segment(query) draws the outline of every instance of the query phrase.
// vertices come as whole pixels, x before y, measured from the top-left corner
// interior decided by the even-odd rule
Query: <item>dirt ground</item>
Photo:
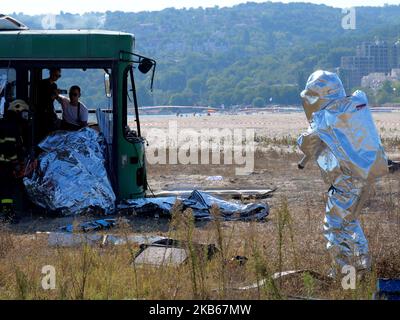
[[[322,235],[325,195],[328,188],[322,181],[318,168],[312,163],[304,170],[298,170],[297,163],[301,157],[294,143],[295,138],[308,126],[303,113],[271,113],[254,115],[217,115],[197,117],[142,117],[142,129],[145,137],[153,128],[168,128],[170,121],[177,121],[178,127],[199,130],[206,128],[254,128],[257,137],[261,137],[257,143],[254,172],[249,175],[235,175],[235,165],[212,164],[192,164],[184,165],[152,164],[147,167],[148,181],[153,191],[184,189],[188,190],[214,188],[249,189],[254,188],[277,189],[270,198],[256,201],[267,201],[270,206],[270,214],[266,222],[260,223],[234,222],[222,222],[222,231],[229,239],[229,248],[227,256],[245,255],[250,257],[248,246],[250,237],[259,243],[265,259],[270,259],[272,270],[290,270],[302,268],[314,270],[324,275],[328,272],[330,261],[325,249],[325,241]],[[398,244],[400,232],[400,208],[399,204],[400,184],[400,174],[391,174],[383,178],[370,190],[371,196],[364,209],[361,219],[365,232],[370,244],[370,249],[374,264],[375,277],[400,277],[400,262]],[[388,155],[394,160],[400,160],[398,136],[400,132],[400,113],[374,113],[376,125],[383,139]],[[10,226],[11,232],[17,237],[25,237],[33,234],[37,231],[54,231],[59,227],[71,222],[73,218],[62,218],[36,217],[32,219],[28,217],[23,219],[19,224]],[[169,221],[164,219],[128,217],[131,234],[160,235],[168,236],[170,231]],[[193,240],[204,242],[216,241],[215,235],[210,235],[210,224],[197,222]],[[314,296],[332,298],[352,298],[352,294],[334,291],[325,291],[314,284]],[[231,284],[246,283],[238,270],[237,275],[230,278]],[[304,291],[291,289],[297,287],[291,283],[286,288],[288,293],[304,295]],[[288,213],[288,220],[282,236],[282,211]],[[206,180],[210,176],[222,176],[222,180],[216,181]],[[248,296],[236,294],[228,297],[241,298]],[[363,293],[361,298],[368,298],[371,292]],[[82,217],[78,220],[88,220],[93,217]]]
[[[265,135],[271,137],[292,135],[296,136],[302,131],[307,128],[307,122],[304,113],[300,112],[292,112],[288,113],[282,112],[262,112],[262,113],[243,115],[212,114],[211,116],[202,115],[168,116],[146,116],[141,118],[141,124],[145,133],[147,128],[157,127],[160,128],[167,128],[170,121],[177,121],[179,128],[194,128],[198,129],[205,128],[255,128],[257,133],[261,135]],[[373,117],[377,127],[385,137],[394,135],[400,128],[400,112],[395,111],[391,112],[374,112]]]
[[[144,137],[154,127],[167,129],[171,121],[177,121],[178,130],[188,128],[199,131],[205,128],[254,129],[256,137],[261,137],[256,144],[255,161],[255,169],[252,174],[243,176],[235,174],[236,165],[204,165],[200,164],[184,165],[165,165],[161,164],[149,165],[148,170],[149,183],[153,190],[157,190],[201,188],[262,188],[271,189],[276,187],[277,190],[269,201],[271,205],[282,196],[286,196],[292,205],[303,207],[305,200],[324,194],[326,188],[320,176],[319,171],[316,165],[310,164],[307,169],[302,171],[297,169],[297,162],[302,158],[295,144],[296,139],[300,133],[307,129],[307,122],[303,113],[265,113],[254,115],[217,115],[197,117],[147,117],[142,121]],[[392,112],[390,113],[373,113],[376,126],[383,140],[386,152],[392,160],[400,160],[400,132],[400,112]],[[395,174],[382,179],[378,184],[378,188],[394,183],[399,179]],[[223,181],[210,181],[206,179],[210,176],[223,176]]]

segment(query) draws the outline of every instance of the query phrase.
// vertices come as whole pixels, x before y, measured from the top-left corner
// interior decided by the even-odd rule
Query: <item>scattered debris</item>
[[[103,235],[99,234],[88,234],[66,233],[62,233],[50,232],[48,236],[48,245],[55,247],[71,247],[80,246],[84,244],[91,245],[100,245],[103,241]]]
[[[244,256],[238,256],[240,255],[233,257],[230,261],[234,263],[236,263],[240,266],[244,266],[247,263],[248,259],[248,258]]]
[[[400,162],[398,161],[393,161],[389,159],[388,162],[388,168],[390,173],[394,173],[399,171],[400,169]]]
[[[221,176],[209,176],[205,179],[208,181],[223,181],[223,177]]]
[[[133,208],[137,214],[158,214],[170,217],[173,206],[177,200],[182,201],[183,209],[192,208],[195,219],[200,220],[213,220],[210,210],[214,204],[217,206],[223,219],[232,221],[237,220],[251,220],[262,221],[269,215],[269,207],[267,203],[256,203],[244,204],[234,201],[227,201],[210,195],[202,191],[195,190],[187,197],[169,197],[147,198],[126,200],[124,204],[120,205],[119,209]]]
[[[60,231],[67,232],[81,231],[86,232],[97,231],[106,229],[110,229],[115,226],[121,222],[116,219],[100,219],[102,220],[98,220],[86,222],[80,224],[74,227],[74,225],[72,224],[65,226],[59,228]]]
[[[276,280],[282,278],[290,276],[297,274],[301,274],[308,273],[314,278],[320,281],[325,282],[327,283],[332,281],[332,279],[327,276],[325,276],[314,271],[307,269],[303,269],[299,270],[295,270],[279,272],[273,274],[271,278],[272,280]],[[251,285],[240,287],[236,287],[230,288],[231,290],[244,291],[255,289],[257,289],[265,285],[269,280],[270,279],[263,279]]]
[[[307,273],[317,280],[324,282],[332,282],[333,280],[331,277],[324,275],[309,269],[299,269],[301,270],[296,270],[286,271],[274,273],[275,274],[271,277],[275,280],[281,278],[286,277],[297,274],[303,274]]]
[[[188,250],[190,245],[186,242],[166,238],[150,244],[142,244],[140,249],[134,259],[133,263],[137,265],[151,265],[155,266],[170,265],[177,266],[185,262],[189,256]],[[211,259],[218,250],[214,244],[206,245],[195,243],[191,244],[198,255],[204,255],[207,259]]]
[[[182,248],[170,247],[166,246],[148,245],[145,249],[141,250],[135,258],[134,264],[138,265],[143,264],[148,265],[161,266],[166,264],[171,265],[179,265],[185,262],[188,257],[186,250]]]
[[[133,235],[121,236],[111,235],[107,235],[106,242],[107,245],[116,245],[135,244],[140,245],[147,244],[151,244],[168,238],[165,237],[159,236],[154,236]]]

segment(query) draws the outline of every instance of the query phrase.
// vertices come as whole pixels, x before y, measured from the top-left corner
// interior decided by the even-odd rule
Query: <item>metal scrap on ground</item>
[[[189,246],[195,252],[197,257],[202,257],[206,259],[211,259],[218,250],[214,244],[208,244],[192,243],[166,238],[147,244],[142,244],[139,251],[135,257],[133,263],[137,265],[151,265],[155,266],[170,265],[177,266],[185,262],[189,257]]]
[[[271,277],[272,280],[275,280],[299,274],[309,273],[312,277],[320,281],[325,282],[331,282],[333,279],[309,269],[302,269],[300,270],[294,270],[279,272],[274,273]],[[267,282],[268,284],[269,279],[261,279],[261,280],[257,282],[247,286],[238,287],[230,288],[231,290],[244,291],[253,289],[257,289],[264,286]]]

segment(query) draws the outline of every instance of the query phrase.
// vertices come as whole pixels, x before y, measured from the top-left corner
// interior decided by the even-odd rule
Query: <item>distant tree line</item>
[[[354,54],[356,45],[363,41],[371,41],[377,38],[394,42],[400,33],[400,6],[368,7],[356,8],[357,20],[356,30],[344,30],[341,25],[343,15],[341,9],[320,5],[300,3],[285,4],[268,2],[260,4],[250,3],[235,6],[231,8],[166,9],[158,12],[125,13],[121,11],[101,13],[93,12],[80,15],[61,12],[56,18],[58,29],[83,28],[96,28],[129,32],[136,35],[136,50],[140,53],[155,58],[158,63],[154,93],[149,92],[149,78],[141,75],[137,76],[139,99],[142,105],[250,105],[261,107],[270,104],[299,104],[299,92],[303,89],[309,74],[319,68],[331,70],[340,65],[341,56]],[[13,16],[32,28],[41,28],[41,20],[44,16],[30,16],[14,13]],[[397,93],[385,87],[372,98],[378,101],[398,101]],[[92,100],[99,98],[99,93],[88,91]],[[85,83],[93,83],[92,73]]]

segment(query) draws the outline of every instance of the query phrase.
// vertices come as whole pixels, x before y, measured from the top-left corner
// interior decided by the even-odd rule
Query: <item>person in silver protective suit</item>
[[[378,178],[388,173],[388,160],[386,156],[369,108],[367,98],[364,92],[357,90],[350,96],[346,96],[342,83],[338,76],[334,73],[318,70],[309,77],[304,91],[300,94],[306,116],[310,124],[309,129],[298,138],[298,145],[305,157],[298,164],[299,169],[303,169],[308,160],[315,160],[320,168],[324,180],[329,186],[324,223],[324,236],[327,241],[327,248],[333,259],[333,267],[330,274],[334,276],[346,265],[354,266],[357,270],[369,270],[371,265],[368,249],[368,242],[360,225],[358,216],[367,197],[369,187]]]

